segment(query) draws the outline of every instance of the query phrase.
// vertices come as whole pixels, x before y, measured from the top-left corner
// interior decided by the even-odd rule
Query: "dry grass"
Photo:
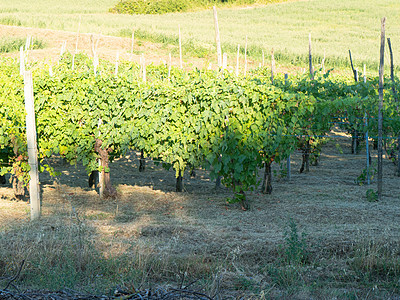
[[[0,276],[13,273],[24,258],[28,262],[17,285],[26,287],[60,289],[65,286],[92,292],[108,291],[117,285],[130,289],[158,285],[179,285],[182,279],[186,284],[197,279],[195,286],[212,295],[218,291],[221,299],[237,298],[254,299],[279,298],[296,299],[325,298],[354,299],[366,297],[386,299],[400,297],[398,278],[400,274],[399,190],[398,178],[393,176],[394,166],[385,160],[385,175],[384,198],[382,202],[371,203],[366,201],[366,190],[371,187],[355,185],[354,181],[364,167],[364,155],[349,155],[350,139],[329,142],[324,149],[319,166],[311,168],[310,174],[298,174],[300,155],[295,153],[292,163],[293,172],[291,181],[275,178],[273,195],[266,196],[255,192],[249,195],[253,209],[243,212],[237,206],[225,204],[230,192],[224,189],[216,192],[207,172],[198,169],[196,178],[186,177],[186,193],[178,194],[174,192],[174,175],[149,162],[145,173],[138,173],[138,162],[135,152],[113,163],[111,168],[119,196],[116,200],[100,200],[95,191],[86,188],[87,176],[82,168],[66,165],[56,158],[50,162],[64,174],[57,181],[42,173],[43,193],[43,216],[40,222],[30,223],[28,219],[29,208],[26,203],[12,201],[10,187],[0,187],[1,198],[0,203]],[[288,228],[289,219],[293,220],[299,232],[306,232],[305,245],[308,259],[290,264],[284,255],[291,246],[298,247],[300,243],[283,237]],[[334,146],[340,142],[343,154]]]

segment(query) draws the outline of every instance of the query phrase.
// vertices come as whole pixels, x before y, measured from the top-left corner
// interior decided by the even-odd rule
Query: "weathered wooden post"
[[[213,6],[214,19],[215,29],[215,35],[217,51],[218,65],[219,68],[223,67],[222,66],[222,51],[221,47],[220,36],[218,20],[217,11],[215,6]]]
[[[31,220],[39,219],[41,211],[40,199],[39,176],[38,169],[37,146],[37,138],[35,118],[34,102],[33,85],[32,75],[31,71],[24,71],[24,85],[25,107],[27,113],[26,118],[27,141],[28,155],[28,162],[30,166],[30,170],[29,173],[30,177],[29,188],[30,202],[31,212]]]
[[[381,38],[380,55],[379,78],[379,101],[378,124],[378,177],[377,181],[378,187],[378,200],[381,201],[382,199],[383,171],[383,164],[382,160],[383,156],[383,115],[382,111],[383,107],[383,91],[384,61],[385,39],[385,26],[386,18],[384,17],[381,22]]]
[[[312,59],[311,42],[311,33],[309,33],[309,69],[310,75],[312,80],[314,80],[314,73],[312,63]]]

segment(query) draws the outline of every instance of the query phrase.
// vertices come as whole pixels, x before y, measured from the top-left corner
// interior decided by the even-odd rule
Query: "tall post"
[[[217,11],[215,6],[213,6],[214,19],[215,31],[215,35],[217,51],[218,63],[218,67],[221,68],[222,66],[222,51],[221,47],[220,36],[218,20]]]
[[[246,76],[247,72],[247,51],[248,39],[246,35],[245,46],[245,59],[244,57],[245,61],[244,72],[244,76]]]
[[[290,153],[287,159],[287,179],[290,180],[291,178],[291,156]],[[286,72],[284,75],[285,83],[285,85],[288,85],[288,75]]]
[[[182,53],[182,40],[181,35],[180,24],[178,28],[179,30],[179,47],[180,63],[180,68],[183,69]]]
[[[222,70],[228,69],[227,68],[227,53],[223,53],[223,63]]]
[[[397,113],[399,113],[399,101],[395,85],[394,70],[394,64],[392,48],[391,42],[390,38],[387,39],[390,55],[390,67],[392,86],[392,91],[395,102],[397,102]],[[398,145],[397,163],[397,167],[396,174],[398,176],[400,176],[400,133],[398,136],[397,146]]]
[[[115,70],[115,74],[116,78],[118,76],[119,62],[119,52],[118,50],[116,55]]]
[[[25,55],[23,46],[21,46],[20,49],[20,75],[23,76],[24,76],[25,70]]]
[[[236,64],[236,75],[238,78],[239,74],[239,63],[240,49],[240,45],[238,45],[237,55]]]
[[[146,66],[145,61],[144,54],[142,54],[142,79],[145,84],[147,79],[146,78],[147,73],[146,75]]]
[[[309,69],[310,75],[312,80],[314,80],[314,73],[312,65],[312,59],[311,42],[311,33],[309,33]]]
[[[169,55],[169,59],[168,74],[168,78],[169,80],[171,75],[172,61],[172,57],[170,52]]]
[[[265,63],[265,54],[263,49],[262,51],[262,67],[264,67]]]
[[[271,83],[274,84],[274,80],[275,64],[274,53],[274,49],[272,49],[271,54]]]
[[[132,32],[132,36],[131,47],[131,54],[133,54],[134,48],[135,35],[135,31],[133,28]]]
[[[29,173],[30,177],[29,188],[30,200],[31,216],[31,220],[35,220],[39,218],[41,213],[40,200],[39,177],[38,169],[37,146],[37,138],[35,118],[33,86],[32,74],[31,71],[24,71],[24,89],[26,116],[27,141],[28,155],[28,162],[30,166],[30,170]]]
[[[349,56],[352,70],[355,82],[358,82],[358,76],[357,71],[354,67],[352,59],[351,50],[349,50]]]
[[[369,170],[370,166],[370,160],[369,145],[369,141],[368,124],[368,120],[367,113],[365,113],[365,126],[367,129],[365,134],[366,148],[366,156],[367,174],[367,185],[370,185],[370,174]],[[367,82],[366,71],[366,65],[364,64],[363,75],[363,79],[365,84]]]
[[[78,45],[79,37],[81,22],[81,16],[79,16],[79,21],[77,33],[76,40],[75,51],[73,55],[72,62],[72,70],[74,70],[75,64],[75,57],[78,51]]]
[[[383,171],[382,161],[383,155],[383,115],[382,111],[383,107],[383,90],[384,62],[385,40],[385,26],[386,18],[384,17],[381,22],[381,38],[380,55],[379,78],[379,101],[378,124],[378,177],[377,181],[378,187],[378,200],[381,201],[382,199]]]

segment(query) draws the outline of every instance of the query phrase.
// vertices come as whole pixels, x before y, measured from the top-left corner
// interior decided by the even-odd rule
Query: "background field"
[[[400,10],[400,3],[395,0],[377,1],[372,0],[358,1],[349,1],[311,0],[261,6],[219,10],[219,20],[223,51],[229,52],[232,62],[239,43],[243,48],[247,35],[249,46],[249,56],[260,61],[262,49],[268,55],[273,47],[279,63],[305,65],[308,55],[308,34],[312,33],[314,54],[316,61],[321,61],[325,51],[328,65],[342,67],[348,65],[348,50],[351,48],[356,67],[361,68],[365,62],[372,72],[377,70],[379,50],[380,18],[387,16],[387,37],[391,37],[394,50],[394,58],[400,57],[400,21],[398,17]],[[206,56],[210,53],[214,53],[214,29],[212,11],[206,11],[178,14],[156,15],[116,15],[107,12],[109,8],[116,4],[117,0],[63,2],[46,0],[13,2],[0,0],[0,24],[17,25],[77,31],[81,19],[80,31],[120,36],[130,36],[133,28],[136,32],[136,37],[165,44],[177,44],[178,25],[181,26],[184,43],[184,50],[187,56]]]

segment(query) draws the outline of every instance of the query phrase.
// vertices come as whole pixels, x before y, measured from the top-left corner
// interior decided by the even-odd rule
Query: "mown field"
[[[346,67],[348,64],[348,50],[351,49],[356,66],[361,69],[364,62],[370,70],[376,72],[379,53],[380,18],[387,16],[387,36],[392,38],[395,59],[400,56],[400,40],[400,22],[397,17],[400,12],[400,3],[395,0],[377,2],[373,0],[359,1],[346,1],[312,0],[310,1],[291,1],[284,3],[261,6],[224,9],[219,11],[219,21],[223,51],[229,52],[232,62],[239,43],[242,47],[242,55],[246,37],[248,38],[249,56],[260,61],[262,50],[268,55],[273,47],[279,63],[302,65],[307,66],[308,48],[308,33],[312,34],[314,55],[316,62],[320,62],[325,52],[327,66]],[[13,2],[0,0],[0,23],[5,24],[77,31],[80,23],[80,31],[130,37],[134,28],[136,37],[164,44],[178,44],[178,26],[181,26],[185,55],[189,56],[214,57],[214,28],[212,10],[188,13],[160,15],[119,15],[108,13],[108,9],[114,6],[118,1],[114,0],[92,1],[71,1],[67,6],[64,2],[46,0]]]

